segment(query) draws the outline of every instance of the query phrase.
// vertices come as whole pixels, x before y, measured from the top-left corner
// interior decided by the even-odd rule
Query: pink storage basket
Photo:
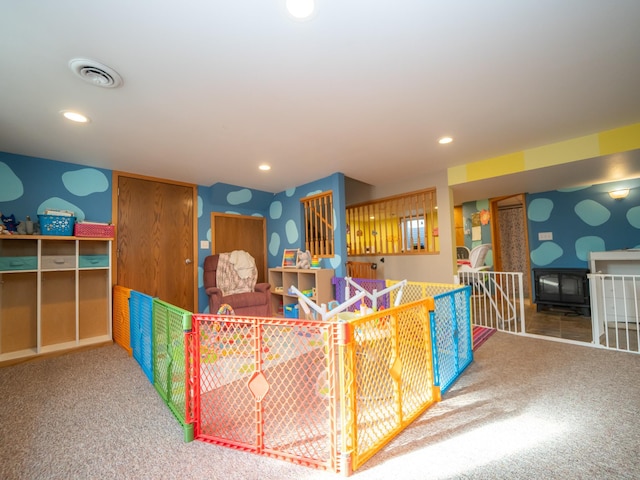
[[[74,229],[74,235],[80,237],[87,237],[110,238],[114,237],[114,225],[107,225],[88,223],[76,223]]]

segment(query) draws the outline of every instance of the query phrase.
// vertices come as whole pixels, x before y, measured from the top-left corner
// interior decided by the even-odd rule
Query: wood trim
[[[370,205],[392,201],[403,200],[408,197],[416,196],[420,194],[431,192],[437,193],[437,190],[435,186],[429,188],[398,194],[374,200],[367,201],[347,206],[347,208],[351,208]]]
[[[303,217],[304,245],[301,249],[309,250],[311,254],[319,257],[330,258],[334,256],[335,252],[335,229],[333,215],[334,209],[333,192],[330,190],[317,194],[299,199],[303,212]]]
[[[194,264],[193,272],[194,312],[199,312],[199,304],[198,300],[199,294],[198,281],[199,259],[198,230],[199,232],[198,217],[198,186],[192,184],[192,203],[193,225],[193,250],[194,256],[193,260]]]
[[[112,250],[111,254],[112,262],[112,288],[117,282],[117,241],[118,233],[117,229],[118,219],[118,188],[120,172],[112,171],[112,217],[111,222],[114,227],[114,240],[112,243]]]
[[[499,233],[498,212],[499,207],[498,203],[502,200],[509,198],[517,198],[522,208],[524,230],[523,234],[525,245],[525,251],[530,253],[529,245],[528,224],[525,193],[507,196],[490,198],[491,230],[492,246],[494,266],[494,270],[498,271],[502,271],[502,266],[501,241]],[[525,271],[523,275],[529,275],[529,297],[532,305],[534,296],[532,281],[530,277],[531,273],[530,255],[527,253]]]
[[[197,185],[191,183],[176,181],[169,179],[160,178],[131,173],[120,171],[113,171],[112,177],[115,179],[121,176],[125,176],[130,178],[134,178],[142,180],[146,180],[154,182],[164,183],[188,187],[197,187]]]
[[[491,237],[493,260],[493,267],[495,271],[502,271],[501,237],[499,232],[498,211],[498,203],[500,199],[490,199]]]
[[[437,189],[425,189],[416,192],[389,197],[346,207],[345,214],[347,229],[347,258],[363,256],[388,255],[440,255],[438,238],[440,232],[436,230],[437,220]],[[424,222],[423,227],[419,227],[419,222]],[[452,251],[452,263],[454,258]]]

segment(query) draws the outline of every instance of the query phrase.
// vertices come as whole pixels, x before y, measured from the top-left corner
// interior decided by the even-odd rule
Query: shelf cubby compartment
[[[14,358],[29,355],[35,355],[37,351],[37,272],[17,272],[15,273],[0,273],[0,357]]]
[[[279,267],[269,269],[269,282],[271,285],[271,304],[273,314],[277,316],[284,316],[284,307],[287,305],[297,304],[299,300],[297,296],[289,291],[290,287],[295,286],[300,292],[311,290],[316,294],[308,297],[318,305],[325,304],[334,299],[332,280],[334,273],[334,269],[305,269],[285,268]],[[299,317],[304,318],[304,312],[300,308]]]
[[[83,241],[79,243],[79,268],[83,269],[96,268],[109,268],[110,261],[109,257],[108,244],[102,241]]]
[[[102,270],[79,270],[79,297],[78,301],[79,315],[79,341],[82,342],[88,339],[100,337],[105,337],[110,338],[109,323],[103,315],[96,315],[96,312],[104,312],[109,310],[107,291],[110,289],[108,278]]]
[[[68,344],[76,341],[76,318],[75,271],[60,271],[42,272],[41,285],[41,328],[40,347],[46,351],[48,347],[61,344]]]
[[[0,241],[0,272],[7,271],[19,271],[30,270],[35,271],[38,267],[37,254],[38,256],[38,245],[37,240],[27,240],[22,242]]]
[[[71,270],[76,268],[76,242],[73,240],[43,240],[41,246],[41,270]]]
[[[111,322],[111,239],[98,238],[11,235],[0,237],[0,365],[8,365],[45,354],[68,351],[87,345],[105,344],[112,341]]]

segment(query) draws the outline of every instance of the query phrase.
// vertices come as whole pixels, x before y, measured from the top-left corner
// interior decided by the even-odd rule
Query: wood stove
[[[537,306],[537,311],[546,310],[555,307],[560,307],[565,309],[569,309],[581,315],[590,316],[590,295],[587,275],[590,271],[587,269],[565,268],[539,268],[533,270],[534,276],[535,302]]]

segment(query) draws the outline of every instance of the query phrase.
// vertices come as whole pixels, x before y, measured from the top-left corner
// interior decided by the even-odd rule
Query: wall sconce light
[[[615,200],[619,200],[623,199],[627,197],[629,193],[629,189],[627,188],[621,188],[623,189],[618,189],[608,192],[610,197]]]

